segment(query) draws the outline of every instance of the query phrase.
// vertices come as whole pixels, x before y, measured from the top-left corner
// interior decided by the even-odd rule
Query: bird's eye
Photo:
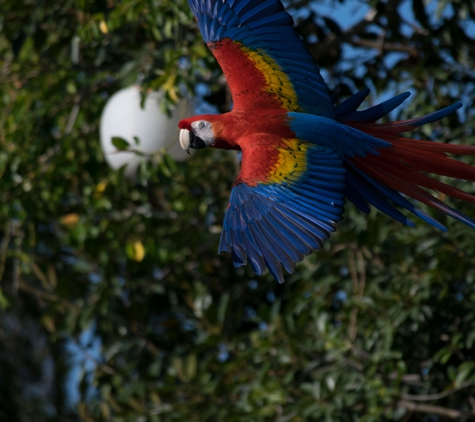
[[[198,126],[200,129],[204,129],[205,125],[206,124],[202,121],[200,121]]]

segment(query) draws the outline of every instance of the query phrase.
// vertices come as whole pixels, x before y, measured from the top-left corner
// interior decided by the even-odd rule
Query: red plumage
[[[276,96],[272,95],[265,91],[267,84],[266,80],[262,72],[243,50],[241,43],[233,41],[229,39],[225,39],[221,41],[208,44],[208,46],[218,61],[224,73],[227,77],[227,82],[233,95],[234,109],[249,109],[250,105],[261,108],[279,108],[283,105]]]
[[[412,121],[396,122],[388,124],[364,123],[351,123],[352,126],[368,134],[390,142],[392,146],[380,149],[380,155],[368,155],[364,157],[356,157],[348,160],[359,169],[376,180],[402,193],[433,207],[450,214],[446,205],[423,189],[425,188],[440,192],[448,196],[470,202],[475,203],[475,196],[423,174],[430,173],[468,181],[475,181],[475,168],[462,162],[457,161],[446,154],[463,155],[475,155],[475,147],[463,145],[454,145],[424,140],[417,140],[399,137],[401,132],[415,129]]]

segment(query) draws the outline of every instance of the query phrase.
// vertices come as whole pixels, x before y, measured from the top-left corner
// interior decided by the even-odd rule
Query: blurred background
[[[0,421],[72,421],[419,421],[472,420],[475,416],[475,232],[455,221],[428,210],[449,228],[445,233],[418,221],[415,228],[404,227],[376,211],[366,216],[347,203],[344,220],[324,248],[302,262],[282,286],[267,275],[257,278],[249,266],[235,270],[228,255],[217,256],[222,219],[239,163],[231,152],[202,150],[183,162],[163,153],[139,165],[131,176],[107,166],[98,131],[104,107],[113,94],[140,82],[144,92],[163,91],[154,104],[170,115],[182,98],[196,98],[196,111],[225,112],[231,104],[220,69],[205,46],[185,0],[1,0],[0,5]],[[328,1],[290,0],[285,2],[334,96],[336,104],[366,86],[372,90],[365,107],[408,89],[414,95],[390,116],[395,120],[427,113],[461,100],[466,106],[442,121],[422,127],[418,137],[475,146],[475,3],[462,0],[354,0]],[[474,204],[452,204],[475,219]],[[474,185],[455,181],[454,185],[474,193]],[[119,139],[114,146],[127,148]]]

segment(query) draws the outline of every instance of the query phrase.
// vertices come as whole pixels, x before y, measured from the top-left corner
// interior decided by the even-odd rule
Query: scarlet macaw
[[[343,216],[345,196],[362,211],[368,213],[370,204],[403,224],[414,225],[396,207],[404,208],[439,229],[446,230],[444,226],[414,206],[406,197],[410,197],[437,209],[475,228],[475,222],[428,193],[424,188],[436,190],[452,197],[475,203],[475,197],[427,176],[426,172],[467,180],[475,181],[475,168],[450,158],[445,153],[475,155],[475,147],[401,138],[400,134],[441,119],[463,105],[459,103],[423,117],[383,124],[374,123],[401,104],[410,94],[404,93],[369,109],[356,111],[370,90],[359,92],[337,106],[333,106],[328,89],[311,55],[293,28],[293,21],[279,0],[188,0],[205,41],[219,63],[226,77],[232,96],[234,108],[231,112],[221,115],[201,115],[180,121],[180,143],[184,149],[211,147],[243,151],[241,170],[233,187],[222,230],[219,252],[230,252],[235,266],[242,266],[249,261],[258,276],[268,269],[279,282],[284,282],[281,263],[290,274],[294,271],[295,264],[323,244]]]

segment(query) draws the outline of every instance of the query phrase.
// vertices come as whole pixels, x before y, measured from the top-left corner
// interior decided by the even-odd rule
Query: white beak
[[[189,151],[190,147],[190,132],[186,129],[181,129],[180,134],[180,144],[183,149],[189,154],[191,153]]]

